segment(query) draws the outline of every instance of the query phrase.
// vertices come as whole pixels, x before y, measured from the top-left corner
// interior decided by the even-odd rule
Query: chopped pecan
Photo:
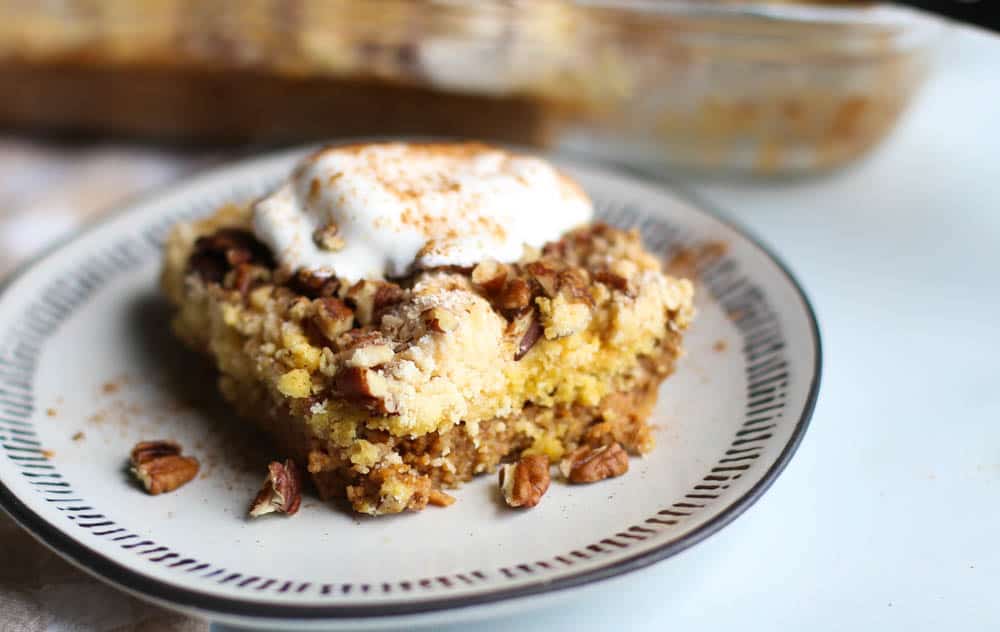
[[[629,296],[633,295],[628,279],[623,276],[607,270],[595,272],[594,277],[596,281],[625,294]]]
[[[388,408],[385,400],[388,390],[385,378],[377,372],[363,367],[343,367],[334,378],[334,388],[349,400],[354,400],[372,411],[383,415],[391,412]]]
[[[190,481],[197,475],[199,464],[195,458],[181,455],[182,449],[175,441],[142,441],[133,448],[130,459],[132,472],[140,481],[149,494],[156,495],[172,491]]]
[[[594,448],[586,445],[578,448],[565,457],[560,464],[560,470],[571,483],[588,483],[622,475],[628,471],[628,455],[618,442]]]
[[[279,462],[271,462],[268,467],[268,474],[261,489],[251,504],[249,511],[250,517],[257,517],[271,513],[284,513],[288,515],[294,515],[299,509],[301,501],[301,472],[292,459],[287,459],[283,464]]]
[[[322,297],[313,300],[312,304],[314,313],[311,320],[321,334],[331,342],[339,336],[352,328],[354,323],[354,312],[342,301],[333,297]]]
[[[440,333],[446,333],[455,329],[458,325],[458,318],[450,311],[439,307],[435,307],[425,311],[422,315],[427,326],[431,330]]]
[[[188,270],[197,274],[207,282],[221,283],[227,271],[240,264],[257,263],[269,268],[274,266],[270,251],[250,231],[234,228],[223,228],[210,235],[199,237],[195,242],[193,252],[188,262]]]
[[[499,292],[503,289],[508,277],[508,266],[494,260],[487,260],[479,263],[472,271],[471,278],[473,283],[488,294],[495,294]]]
[[[315,274],[305,269],[300,269],[287,281],[287,285],[294,293],[311,298],[321,298],[334,296],[338,293],[341,283],[337,277],[333,276],[327,276]]]
[[[550,297],[554,297],[558,290],[558,284],[560,269],[557,264],[549,260],[539,260],[527,264],[525,268],[540,286],[545,294]]]
[[[394,351],[392,345],[387,342],[378,342],[380,343],[365,345],[360,345],[353,348],[346,354],[346,366],[351,367],[373,367],[384,364],[391,361],[394,356]]]
[[[513,507],[535,507],[550,486],[549,463],[547,457],[540,455],[523,456],[516,464],[504,464],[499,471],[499,486],[507,505]]]
[[[380,282],[375,294],[373,308],[374,312],[373,316],[377,316],[379,312],[403,300],[404,295],[404,291],[399,285],[389,282]]]
[[[561,294],[568,302],[594,304],[589,289],[589,278],[586,272],[581,268],[568,267],[561,262],[547,258],[528,263],[525,267],[526,271],[530,274],[546,296],[553,298]]]
[[[346,243],[343,237],[339,235],[339,228],[336,223],[331,222],[326,225],[319,228],[313,233],[313,239],[317,246],[325,250],[335,252],[341,250],[345,247]]]
[[[518,361],[523,358],[543,335],[544,329],[536,309],[533,309],[520,316],[513,324],[517,329],[521,331],[521,336],[513,360]]]
[[[378,331],[374,331],[369,328],[361,328],[355,327],[339,336],[335,342],[338,348],[342,350],[346,350],[361,346],[386,342],[384,335]]]
[[[356,318],[361,325],[368,325],[377,321],[382,311],[402,300],[404,295],[404,290],[397,284],[385,281],[363,280],[351,285],[346,294],[346,300],[354,305]]]
[[[210,250],[225,253],[232,264],[249,261],[258,261],[264,263],[271,261],[271,254],[266,245],[259,241],[251,231],[239,228],[221,228],[211,235],[200,237],[196,242],[196,249]]]
[[[592,307],[594,303],[593,298],[590,292],[590,283],[586,271],[581,268],[568,268],[561,271],[558,275],[557,282],[558,292],[566,298],[568,302],[575,303],[582,303]]]
[[[270,272],[267,268],[249,263],[240,263],[227,275],[225,285],[230,288],[237,290],[241,295],[246,295],[255,288],[270,279]]]
[[[503,309],[509,311],[521,310],[531,304],[531,290],[529,285],[524,279],[516,278],[506,283],[499,297],[499,306]]]
[[[542,249],[542,256],[551,257],[562,260],[566,258],[568,247],[566,240],[560,240],[546,243]]]

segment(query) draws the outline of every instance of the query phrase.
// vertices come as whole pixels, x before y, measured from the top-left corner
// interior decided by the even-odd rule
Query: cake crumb
[[[50,417],[55,417],[58,413],[58,411],[54,408],[47,408],[46,411],[46,415]]]
[[[728,347],[728,343],[724,340],[720,339],[713,344],[713,351],[720,353],[726,351]]]
[[[55,452],[51,450],[47,449],[42,449],[41,452],[42,456],[46,458],[46,459],[50,459],[54,457],[55,456]]]
[[[72,440],[77,442],[81,441],[85,438],[85,434],[81,431],[78,431],[72,435]]]
[[[112,381],[108,381],[102,385],[101,390],[103,394],[112,394],[116,393],[119,389],[120,385]]]

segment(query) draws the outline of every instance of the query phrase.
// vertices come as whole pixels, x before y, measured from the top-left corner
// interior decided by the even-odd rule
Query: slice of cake
[[[220,372],[219,389],[241,414],[255,421],[278,441],[281,454],[305,464],[322,497],[346,497],[356,511],[371,514],[394,513],[452,501],[443,491],[522,456],[541,455],[553,462],[587,447],[592,454],[643,454],[654,447],[648,418],[660,385],[681,352],[681,334],[692,316],[692,283],[665,275],[659,260],[643,248],[638,233],[592,223],[592,204],[578,185],[544,161],[479,144],[375,143],[327,148],[305,159],[278,189],[252,205],[223,207],[206,219],[176,226],[166,244],[163,288],[176,307],[175,330],[183,341],[213,358]]]

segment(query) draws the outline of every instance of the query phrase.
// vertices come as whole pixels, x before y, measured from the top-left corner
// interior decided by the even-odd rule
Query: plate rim
[[[694,212],[705,214],[737,233],[774,264],[801,302],[813,347],[812,375],[802,412],[777,458],[749,490],[702,525],[692,531],[649,550],[624,557],[607,565],[553,580],[542,579],[512,588],[499,587],[480,594],[383,604],[351,604],[309,605],[254,601],[216,595],[177,586],[137,571],[96,551],[62,531],[25,504],[0,479],[0,507],[40,543],[85,572],[129,594],[173,608],[245,620],[295,619],[308,621],[364,619],[372,620],[441,613],[560,593],[631,573],[676,555],[722,530],[758,501],[787,467],[806,434],[819,396],[823,362],[821,334],[816,312],[804,288],[781,257],[753,232],[686,187],[668,179],[659,180],[613,165],[574,155],[548,155],[668,193],[688,202]],[[247,157],[240,157],[122,201],[78,231],[55,242],[16,268],[0,284],[0,299],[16,281],[57,252],[142,205],[205,181],[219,178],[232,169],[302,153],[319,146],[312,144]],[[547,155],[541,151],[526,149],[530,154]]]

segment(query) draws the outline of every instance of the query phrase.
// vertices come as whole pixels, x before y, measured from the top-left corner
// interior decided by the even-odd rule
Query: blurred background
[[[754,178],[814,175],[842,166],[869,151],[890,131],[929,73],[944,29],[935,15],[894,4],[852,1],[843,2],[611,0],[505,0],[469,2],[450,0],[117,0],[0,1],[0,273],[116,201],[215,162],[291,144],[360,136],[417,135],[472,137],[574,153],[611,161],[655,175],[691,172]],[[989,25],[985,3],[916,1],[926,10]]]
[[[793,180],[819,177],[861,158],[887,136],[936,66],[935,57],[947,35],[947,18],[998,28],[987,2],[774,2],[635,0],[408,1],[400,0],[0,0],[0,276],[122,200],[217,163],[285,146],[359,136],[424,135],[479,138],[606,160],[653,177]],[[96,584],[54,558],[0,516],[0,551],[16,562],[0,570],[0,610],[22,629],[45,629],[54,617],[79,623],[83,610],[103,629],[202,629],[203,624],[160,613]],[[90,604],[81,611],[65,591],[68,584]]]
[[[201,145],[261,146],[345,136],[415,134],[467,136],[583,152],[658,170],[665,166],[774,175],[809,172],[837,167],[866,151],[887,133],[926,75],[939,24],[924,14],[880,3],[705,2],[528,0],[524,1],[292,0],[69,0],[61,2],[0,1],[0,126],[59,135],[84,134]]]

